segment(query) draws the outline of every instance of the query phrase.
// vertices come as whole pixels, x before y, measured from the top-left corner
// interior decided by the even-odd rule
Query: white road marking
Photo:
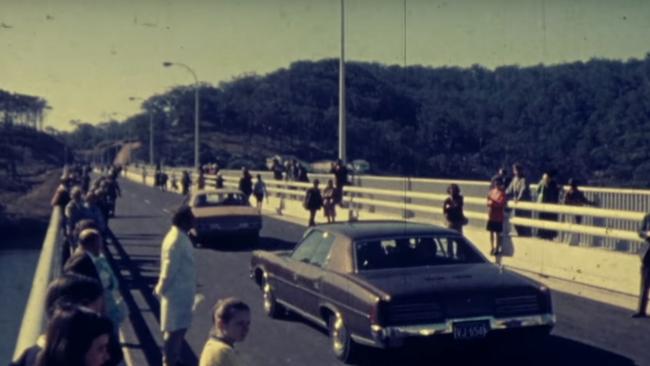
[[[151,204],[151,202],[150,201],[145,199],[144,202],[147,204]]]
[[[166,209],[162,209],[163,212],[168,214],[172,213],[170,211]]]

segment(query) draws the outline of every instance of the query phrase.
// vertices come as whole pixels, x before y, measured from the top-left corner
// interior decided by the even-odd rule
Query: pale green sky
[[[340,0],[0,0],[0,89],[45,97],[53,108],[46,119],[46,126],[70,130],[69,119],[79,119],[93,123],[114,112],[129,115],[138,112],[139,102],[128,102],[129,96],[145,97],[162,92],[177,84],[190,84],[192,76],[180,68],[162,68],[161,63],[166,60],[186,63],[195,69],[201,81],[217,83],[246,72],[267,73],[299,60],[333,58],[339,55]],[[552,64],[593,58],[624,59],[644,57],[650,50],[650,0],[407,0],[406,63],[432,66],[481,64],[490,68],[508,64],[530,65],[541,63]],[[346,0],[347,59],[396,64],[403,64],[403,0]]]

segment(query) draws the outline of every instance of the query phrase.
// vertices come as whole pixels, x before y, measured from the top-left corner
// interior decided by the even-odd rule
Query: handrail
[[[406,190],[379,188],[371,188],[360,186],[344,186],[344,200],[349,203],[367,205],[434,214],[442,214],[442,210],[439,204],[447,198],[447,194]],[[631,221],[638,222],[645,216],[645,212],[570,205],[516,201],[508,201],[507,206],[512,209],[580,216]],[[521,217],[510,217],[511,224],[543,229],[556,230],[566,232],[626,240],[633,242],[641,241],[635,231],[618,228],[594,226],[589,225]],[[312,183],[267,179],[267,192],[300,199],[304,194],[304,189],[312,187]],[[226,185],[236,187],[239,179],[235,171],[221,171]],[[464,196],[465,204],[486,205],[486,196]],[[487,212],[465,210],[465,216],[472,219],[487,220]],[[416,179],[410,178],[411,182],[428,182],[432,183],[451,182],[451,180],[436,180],[421,178]],[[616,189],[616,193],[637,193],[650,194],[650,191]],[[489,182],[465,181],[458,180],[460,184],[470,183],[476,185],[489,186]],[[583,191],[596,192],[609,192],[609,189],[603,189],[584,187]],[[413,203],[406,199],[414,199],[439,203],[434,205],[429,205],[425,202]],[[217,176],[205,174],[206,180],[213,180]],[[387,197],[392,197],[394,200],[379,199],[374,196]],[[398,178],[392,177],[379,177],[391,180]],[[378,178],[370,176],[362,176],[361,179],[368,178]]]
[[[62,216],[61,207],[55,206],[52,211],[47,231],[39,258],[31,289],[21,324],[19,333],[14,351],[13,359],[18,358],[24,350],[34,345],[37,339],[44,331],[46,320],[45,302],[46,298],[47,288],[52,279],[59,276],[61,271],[62,247],[60,238],[60,232]]]

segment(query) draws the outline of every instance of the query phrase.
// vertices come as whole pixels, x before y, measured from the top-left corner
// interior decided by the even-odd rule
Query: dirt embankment
[[[10,180],[5,177],[0,177],[0,238],[4,239],[34,233],[35,231],[44,232],[48,224],[52,209],[50,205],[50,200],[57,187],[61,173],[61,169],[52,169],[39,174],[21,177],[20,181]]]

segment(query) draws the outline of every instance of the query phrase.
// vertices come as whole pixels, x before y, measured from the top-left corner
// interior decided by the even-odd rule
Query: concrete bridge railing
[[[27,303],[24,313],[14,351],[13,359],[18,358],[24,350],[35,344],[38,337],[43,334],[47,323],[45,307],[47,288],[50,282],[61,274],[62,264],[63,237],[61,227],[63,213],[59,206],[53,208],[49,224],[43,244],[36,269]]]

